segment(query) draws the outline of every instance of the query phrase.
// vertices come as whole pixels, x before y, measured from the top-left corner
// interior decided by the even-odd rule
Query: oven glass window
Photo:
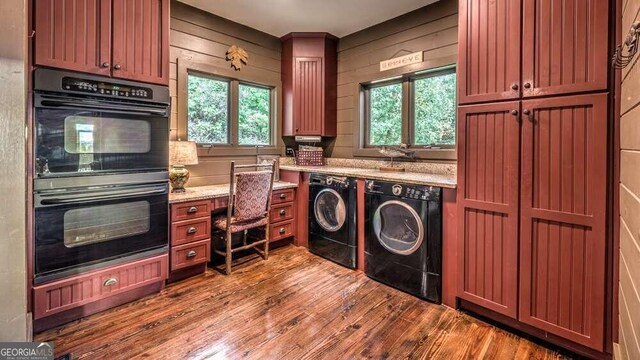
[[[416,251],[422,243],[424,235],[424,228],[421,219],[415,210],[405,203],[395,200],[391,200],[380,205],[374,214],[373,222],[374,232],[381,245],[391,252],[403,255],[409,255]]]
[[[346,209],[344,201],[336,191],[332,189],[324,189],[319,192],[315,199],[314,206],[315,218],[319,225],[325,230],[330,232],[334,232],[340,229],[344,225],[346,218]]]
[[[151,148],[151,128],[148,121],[141,120],[123,119],[104,117],[76,116],[67,116],[64,121],[64,145],[66,153],[80,154],[82,160],[89,162],[93,161],[91,154],[123,154],[148,153]],[[86,160],[82,158],[87,153]]]
[[[150,229],[150,204],[146,201],[138,201],[119,204],[113,204],[68,210],[64,215],[64,245],[69,248],[122,238],[147,233]]]

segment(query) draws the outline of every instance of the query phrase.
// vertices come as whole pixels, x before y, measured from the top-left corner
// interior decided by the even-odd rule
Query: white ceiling
[[[291,32],[328,32],[338,37],[342,37],[417,9],[439,0],[178,0],[214,14],[279,37]]]

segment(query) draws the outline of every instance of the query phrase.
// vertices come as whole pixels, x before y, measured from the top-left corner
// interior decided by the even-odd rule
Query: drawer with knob
[[[171,252],[171,270],[173,271],[199,264],[206,263],[210,258],[210,240],[206,240],[187,244],[179,246],[172,247]]]
[[[171,220],[172,222],[198,218],[203,217],[209,217],[211,212],[211,200],[206,200],[204,201],[198,201],[183,203],[171,204]]]
[[[290,237],[294,235],[294,225],[292,220],[287,221],[271,225],[270,234],[270,240],[271,242]]]
[[[272,206],[270,216],[271,223],[275,223],[278,222],[292,219],[294,216],[294,205],[291,203],[281,204]]]
[[[285,190],[281,190],[273,191],[272,196],[272,205],[280,204],[283,203],[288,202],[292,202],[295,198],[295,193],[294,189],[283,189]]]
[[[174,246],[185,244],[198,241],[209,239],[211,234],[211,217],[189,220],[172,223],[171,228],[171,245]]]

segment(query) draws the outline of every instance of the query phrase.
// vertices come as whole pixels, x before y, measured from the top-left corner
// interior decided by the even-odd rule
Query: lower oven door
[[[126,186],[103,187],[80,190],[55,190],[35,193],[35,278],[37,283],[61,277],[101,265],[106,262],[154,249],[165,248],[168,244],[168,184]]]

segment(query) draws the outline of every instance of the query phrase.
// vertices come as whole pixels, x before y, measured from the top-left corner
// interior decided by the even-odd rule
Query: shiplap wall
[[[379,73],[379,61],[414,52],[423,51],[425,63],[438,63],[441,58],[445,62],[455,63],[457,55],[458,2],[454,0],[443,0],[436,3],[399,17],[363,30],[340,39],[338,49],[338,93],[337,136],[330,150],[331,157],[353,158],[355,109],[359,102],[354,93],[361,81],[378,79],[382,76],[396,74],[402,70]]]
[[[280,81],[281,75],[281,43],[279,39],[273,36],[214,15],[179,2],[171,0],[170,41],[170,89],[172,100],[171,129],[171,138],[175,140],[178,126],[177,101],[177,59],[182,58],[193,62],[229,68],[230,64],[225,59],[226,50],[232,45],[237,45],[245,49],[249,54],[249,63],[240,70],[245,78],[254,76],[258,79],[268,78]],[[231,159],[243,164],[255,163],[255,156],[216,156],[216,148],[209,150],[200,150],[199,165],[189,166],[191,176],[188,186],[196,186],[216,184],[229,182],[229,166]],[[279,140],[279,148],[283,146]]]
[[[636,62],[624,69],[622,75],[620,137],[621,152],[620,157],[620,237],[619,336],[619,353],[622,359],[640,359],[640,62],[636,56]],[[627,30],[634,21],[640,20],[640,0],[623,0],[622,36],[626,36]]]

